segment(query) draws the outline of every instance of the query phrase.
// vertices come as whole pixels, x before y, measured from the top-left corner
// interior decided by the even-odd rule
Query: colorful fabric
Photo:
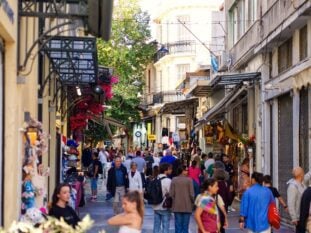
[[[205,229],[206,230],[210,232],[217,232],[220,227],[220,222],[219,217],[218,210],[215,198],[210,195],[206,193],[199,195],[196,200],[196,206],[201,208],[203,209],[203,213],[201,214],[201,218],[203,225]]]

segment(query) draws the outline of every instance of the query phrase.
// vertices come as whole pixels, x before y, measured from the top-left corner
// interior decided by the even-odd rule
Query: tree
[[[147,13],[141,11],[136,0],[120,0],[115,3],[112,26],[112,32],[111,41],[105,42],[100,39],[98,41],[98,56],[99,64],[114,68],[114,74],[119,77],[119,83],[113,88],[114,97],[105,104],[112,106],[112,108],[105,110],[106,114],[120,121],[129,127],[131,122],[137,121],[140,119],[137,107],[139,105],[140,101],[136,94],[142,90],[142,87],[138,87],[131,84],[137,79],[141,82],[147,65],[151,62],[155,53],[155,46],[151,43],[147,43],[151,36],[149,25],[150,18]]]

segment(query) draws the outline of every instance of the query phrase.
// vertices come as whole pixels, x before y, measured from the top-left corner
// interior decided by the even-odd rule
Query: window
[[[308,47],[307,32],[307,25],[305,25],[301,30],[300,28],[299,41],[299,47],[300,57],[300,61],[306,58],[307,56]]]
[[[188,27],[189,29],[190,16],[188,15],[180,15],[182,16],[177,16],[178,27],[177,34],[178,41],[181,41],[190,40],[190,34],[188,30],[185,28]],[[185,25],[185,26],[182,24],[183,22]],[[181,23],[178,22],[180,21]]]
[[[285,42],[278,48],[278,73],[280,73],[284,71],[292,66],[292,37]]]
[[[178,65],[177,66],[177,80],[181,80],[184,76],[185,78],[186,72],[189,72],[190,70],[190,64],[180,64]]]
[[[148,73],[148,93],[151,93],[151,71],[149,68]]]
[[[238,39],[242,37],[245,31],[245,2],[244,0],[240,0],[237,5],[237,17],[238,33]]]
[[[250,27],[254,22],[256,18],[256,9],[257,1],[255,0],[248,0],[248,27]]]

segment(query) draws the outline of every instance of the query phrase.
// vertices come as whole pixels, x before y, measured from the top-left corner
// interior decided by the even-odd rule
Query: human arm
[[[288,207],[284,200],[280,195],[278,198],[278,199],[280,203],[288,214],[289,211],[288,210]]]
[[[297,225],[299,219],[298,214],[297,212],[296,214],[296,207],[297,193],[298,191],[293,184],[289,184],[287,191],[287,198],[288,196],[287,202],[289,214],[291,218],[292,223],[295,225]]]
[[[143,191],[143,185],[142,178],[143,180],[142,175],[141,173],[137,171],[137,175],[138,173],[137,177],[138,181],[138,186],[140,187],[138,187],[140,192],[142,193]]]
[[[130,225],[132,224],[134,219],[133,218],[131,215],[132,214],[123,214],[125,213],[114,216],[109,219],[108,219],[107,223],[110,225],[117,226],[126,225]]]
[[[245,218],[247,217],[248,213],[248,198],[249,200],[248,196],[248,192],[247,191],[243,193],[245,194],[243,194],[241,203],[240,208],[240,212],[239,223],[240,229],[244,229],[245,225]]]
[[[221,196],[219,195],[217,195],[217,204],[224,217],[224,228],[227,228],[228,226],[228,222],[227,213],[225,208],[225,204]]]
[[[204,210],[202,209],[204,208],[198,207],[197,207],[194,214],[195,221],[197,222],[198,227],[201,231],[203,233],[207,233],[209,232],[205,231],[201,218],[201,215]]]

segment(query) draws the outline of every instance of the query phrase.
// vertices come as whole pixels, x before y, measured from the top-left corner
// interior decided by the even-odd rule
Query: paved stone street
[[[107,219],[113,216],[112,203],[111,201],[105,201],[105,187],[103,180],[98,180],[103,183],[100,187],[99,190],[98,200],[95,202],[90,202],[89,186],[88,182],[85,187],[87,198],[87,202],[86,206],[80,209],[80,217],[82,217],[89,213],[94,221],[95,219],[94,227],[88,233],[97,233],[102,230],[104,230],[108,233],[113,233],[118,232],[118,228],[112,227],[107,225]],[[143,233],[151,233],[153,229],[153,211],[150,206],[146,206],[145,211],[145,215],[143,227]],[[229,213],[229,228],[225,231],[229,233],[238,232],[246,232],[246,230],[242,231],[238,228],[238,211]],[[196,224],[194,219],[192,215],[191,220],[189,233],[193,233],[197,232]],[[292,233],[293,231],[287,228],[283,227],[279,231],[274,230],[274,232],[281,233]],[[174,220],[172,215],[170,227],[172,233],[174,231]],[[238,202],[236,202],[235,206],[238,210]]]

